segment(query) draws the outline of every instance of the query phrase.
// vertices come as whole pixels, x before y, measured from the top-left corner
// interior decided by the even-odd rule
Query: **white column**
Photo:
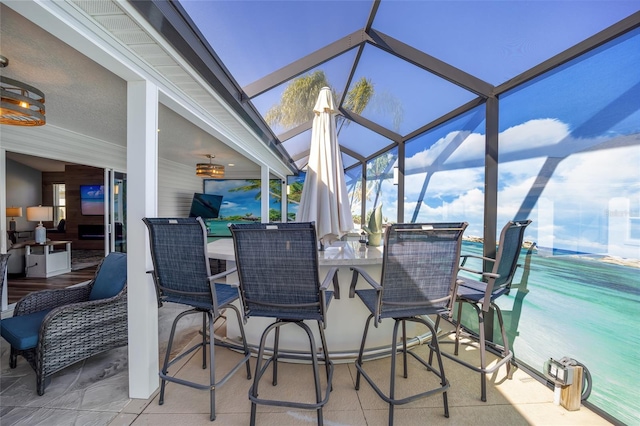
[[[270,195],[269,190],[269,186],[270,168],[264,164],[261,168],[261,223],[269,223],[269,201]]]
[[[0,186],[1,190],[0,203],[0,253],[7,253],[7,229],[6,206],[6,150],[1,147],[1,139],[0,141]],[[8,305],[8,292],[6,274],[6,270],[3,282],[3,288],[1,289],[2,297],[0,301],[0,312],[6,310]]]
[[[157,176],[158,154],[157,143],[158,91],[155,85],[146,81],[128,82],[127,91],[127,197],[128,313],[129,397],[147,399],[159,387],[158,334],[158,311],[156,295],[151,276],[145,272],[151,269],[151,261],[146,227],[142,221],[142,217],[155,217],[157,213]]]

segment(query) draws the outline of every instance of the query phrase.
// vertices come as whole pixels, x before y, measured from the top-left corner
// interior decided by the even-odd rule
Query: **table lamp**
[[[12,218],[9,222],[9,230],[12,231],[16,231],[16,224],[15,217],[22,217],[22,208],[20,207],[7,207],[6,210],[6,216]]]
[[[35,242],[39,244],[44,244],[46,241],[46,228],[43,226],[42,221],[49,221],[53,220],[53,207],[44,207],[40,205],[36,207],[27,207],[27,221],[39,221],[38,225],[35,229]]]

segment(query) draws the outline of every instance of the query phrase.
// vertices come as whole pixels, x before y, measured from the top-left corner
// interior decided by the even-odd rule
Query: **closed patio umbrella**
[[[329,244],[348,232],[353,228],[353,220],[350,208],[340,150],[337,137],[335,116],[336,112],[331,91],[328,87],[323,87],[320,91],[314,110],[315,115],[312,127],[312,136],[308,166],[300,202],[296,218],[298,222],[315,221],[318,237],[322,244]]]

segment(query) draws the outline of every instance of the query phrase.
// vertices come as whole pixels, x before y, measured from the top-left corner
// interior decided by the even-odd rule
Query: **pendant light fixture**
[[[224,174],[225,170],[223,165],[212,164],[212,158],[215,158],[215,156],[207,153],[206,157],[209,158],[209,163],[198,163],[196,166],[196,176],[204,178],[224,178]]]
[[[24,126],[40,126],[46,124],[45,113],[45,97],[43,92],[27,84],[4,76],[0,76],[0,124]],[[0,68],[4,68],[8,66],[9,62],[8,58],[0,55]]]

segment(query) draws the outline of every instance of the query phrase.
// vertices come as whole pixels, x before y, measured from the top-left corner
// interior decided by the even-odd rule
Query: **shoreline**
[[[621,266],[637,268],[640,268],[640,259],[623,258],[618,256],[591,254],[566,254],[563,256],[569,256],[578,259],[585,259]],[[472,236],[463,236],[463,241],[483,244],[483,237]],[[522,245],[522,249],[531,249],[536,252],[538,251],[538,247],[536,243],[531,241],[524,241]]]

